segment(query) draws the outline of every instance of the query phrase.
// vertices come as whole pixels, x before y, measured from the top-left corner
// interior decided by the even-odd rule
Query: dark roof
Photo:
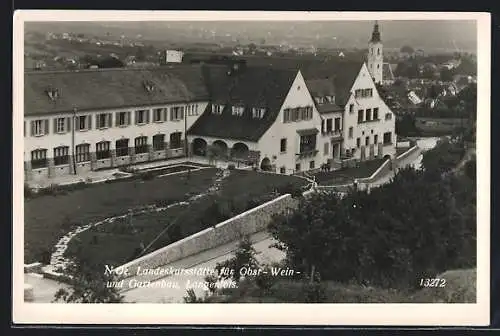
[[[229,68],[225,66],[211,65],[204,65],[204,74],[210,97],[211,102],[225,105],[222,114],[212,114],[210,104],[189,130],[187,134],[228,138],[239,140],[257,141],[274,122],[297,74],[297,70],[289,69],[277,69],[270,67],[245,67],[240,70],[229,73]],[[266,111],[262,119],[253,118],[252,111],[253,107],[265,108]],[[232,116],[232,105],[244,107],[243,116]]]
[[[344,109],[336,104],[331,103],[327,103],[325,104],[317,105],[317,109],[320,114],[323,114],[335,112],[342,112],[343,110]]]
[[[313,97],[320,97],[329,96],[335,95],[335,87],[332,79],[331,79],[325,78],[327,79],[311,79],[306,81],[306,84],[310,92]]]
[[[24,79],[25,94],[24,98],[25,102],[24,110],[25,115],[31,115],[72,111],[75,107],[81,110],[88,110],[152,105],[208,99],[208,93],[204,84],[201,67],[196,65],[179,65],[152,68],[132,69],[126,68],[71,71],[45,72],[25,72]],[[58,90],[59,97],[54,101],[49,98],[47,91],[52,88]],[[149,93],[145,86],[146,82],[153,85],[153,90]]]

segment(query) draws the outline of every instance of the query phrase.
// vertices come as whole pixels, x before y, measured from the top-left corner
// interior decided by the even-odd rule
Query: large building
[[[72,174],[188,155],[209,156],[214,154],[250,163],[263,169],[288,174],[319,168],[323,163],[338,169],[344,160],[365,160],[395,155],[395,117],[378,93],[376,82],[369,69],[370,63],[335,60],[324,62],[289,60],[281,63],[279,59],[267,58],[268,64],[253,66],[240,61],[215,64],[178,64],[147,69],[117,69],[64,72],[25,72],[24,153],[26,180],[44,179],[64,174]]]

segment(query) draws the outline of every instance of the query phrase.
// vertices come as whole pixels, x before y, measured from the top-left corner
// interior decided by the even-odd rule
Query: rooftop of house
[[[240,140],[257,141],[274,122],[279,114],[282,105],[299,71],[291,69],[277,69],[270,67],[247,67],[231,71],[227,67],[218,65],[204,66],[205,80],[208,88],[212,104],[223,105],[223,111],[219,114],[212,113],[212,106],[210,105],[191,127],[188,133],[192,135],[209,136]],[[233,115],[232,106],[243,107],[243,115]],[[254,108],[265,109],[262,118],[253,116]]]
[[[24,79],[25,92],[24,97],[24,115],[32,115],[69,112],[76,108],[81,111],[152,105],[157,105],[202,100],[208,100],[208,92],[203,80],[201,66],[184,66],[180,65],[150,68],[129,68],[42,72],[25,72]]]

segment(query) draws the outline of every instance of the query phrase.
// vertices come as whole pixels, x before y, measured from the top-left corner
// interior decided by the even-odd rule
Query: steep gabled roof
[[[208,100],[208,93],[204,84],[201,66],[177,66],[135,69],[110,69],[46,72],[26,72],[24,76],[24,85],[25,115],[66,112],[72,111],[75,106],[79,110],[92,110],[162,104],[202,100]],[[47,90],[57,90],[59,96],[54,100],[50,99]]]
[[[203,71],[212,103],[224,105],[224,109],[221,114],[213,114],[210,105],[191,127],[187,134],[240,140],[257,141],[275,121],[293,82],[299,71],[287,69],[276,69],[268,67],[246,67],[230,73],[227,66],[205,65]],[[264,118],[253,118],[252,108],[265,108]],[[242,116],[232,116],[232,106],[240,106],[245,108]]]

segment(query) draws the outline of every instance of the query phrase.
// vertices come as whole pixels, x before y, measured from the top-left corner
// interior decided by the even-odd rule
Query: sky
[[[364,48],[371,34],[374,21],[289,21],[285,22],[255,21],[214,21],[204,22],[200,21],[180,22],[141,21],[143,22],[72,22],[30,23],[26,25],[26,30],[87,33],[86,34],[119,36],[123,34],[136,37],[139,33],[144,39],[153,40],[170,40],[174,42],[186,40],[212,41],[217,42],[233,40],[237,39],[240,43],[259,42],[265,41],[266,44],[276,44],[284,41],[302,46],[312,44],[319,46],[346,48]],[[399,48],[404,45],[409,45],[415,48],[430,49],[443,49],[463,51],[475,51],[477,44],[476,22],[472,21],[442,20],[414,21],[379,21],[384,47],[391,48]]]

